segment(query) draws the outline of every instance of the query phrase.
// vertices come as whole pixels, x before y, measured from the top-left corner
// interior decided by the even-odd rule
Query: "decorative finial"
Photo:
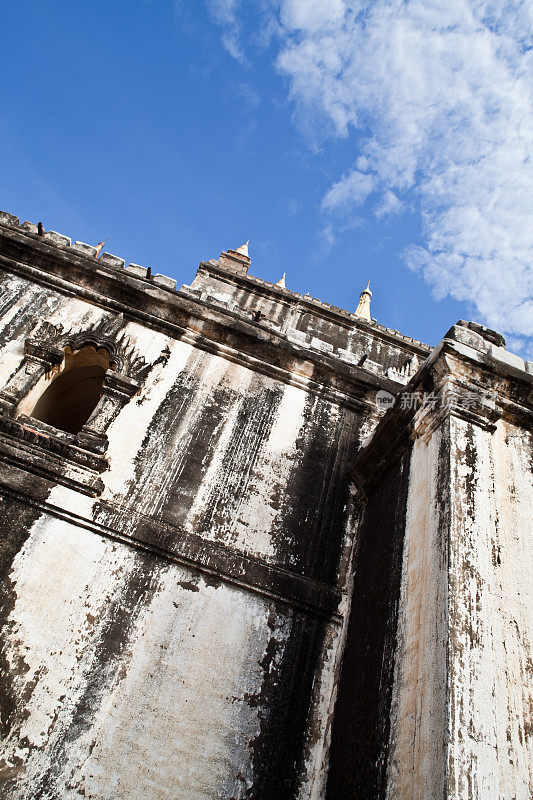
[[[367,286],[361,293],[358,305],[355,311],[355,316],[359,318],[363,319],[369,322],[371,321],[370,310],[370,301],[372,297],[372,293],[370,290],[370,281],[368,281]]]
[[[102,250],[109,238],[108,236],[106,239],[101,242],[100,242],[95,246],[96,252],[95,257],[97,258],[99,257]]]
[[[282,277],[275,283],[275,285],[281,288],[286,289],[286,282],[285,284],[286,273],[284,272]]]
[[[249,244],[249,240],[244,243],[244,244],[237,248],[234,252],[236,252],[247,257],[249,257],[249,253],[248,248]]]

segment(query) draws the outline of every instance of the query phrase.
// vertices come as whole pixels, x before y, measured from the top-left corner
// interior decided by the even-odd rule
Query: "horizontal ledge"
[[[309,579],[265,562],[258,558],[240,553],[220,543],[215,543],[153,519],[120,509],[120,515],[128,517],[128,526],[135,533],[126,533],[103,523],[91,520],[43,500],[35,499],[35,475],[24,475],[17,483],[12,464],[7,474],[0,463],[0,490],[26,504],[72,524],[113,540],[205,574],[222,582],[284,604],[315,617],[323,618],[341,625],[343,615],[337,610],[343,593],[335,587]],[[96,514],[102,515],[109,511],[116,519],[119,511],[113,504],[100,501],[95,504]]]
[[[230,312],[208,308],[211,316],[203,316],[190,308],[191,304],[198,306],[196,301],[182,297],[176,292],[173,297],[174,303],[185,317],[210,324],[215,332],[220,329],[220,337],[208,335],[187,325],[185,320],[176,322],[146,311],[141,308],[94,289],[79,285],[41,268],[0,254],[0,268],[23,275],[27,275],[37,282],[71,296],[77,296],[90,303],[122,313],[130,319],[162,332],[177,340],[184,340],[203,350],[213,353],[285,383],[302,380],[305,370],[299,371],[294,368],[294,362],[311,365],[313,374],[304,378],[305,390],[312,394],[326,397],[339,405],[357,408],[369,407],[374,411],[375,405],[364,395],[379,388],[395,391],[399,385],[386,377],[378,377],[361,369],[335,362],[322,354],[306,350],[303,354],[300,348],[294,346],[284,337],[262,328],[259,335],[253,327]],[[235,328],[213,317],[222,315],[232,318],[240,327]],[[258,357],[257,351],[265,347],[274,358],[269,359]],[[105,280],[112,279],[105,270],[98,276]],[[135,295],[135,289],[129,286],[128,299]],[[228,334],[234,341],[228,344]],[[140,301],[144,292],[139,290]],[[269,342],[270,335],[277,339]],[[250,330],[242,330],[243,324]],[[289,364],[279,363],[285,359]]]

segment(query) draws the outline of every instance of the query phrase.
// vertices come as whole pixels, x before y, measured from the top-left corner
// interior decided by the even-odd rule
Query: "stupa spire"
[[[371,321],[370,310],[370,301],[372,297],[372,293],[370,290],[370,281],[368,281],[367,286],[361,293],[358,305],[355,311],[355,316],[359,318],[363,319],[367,321]]]

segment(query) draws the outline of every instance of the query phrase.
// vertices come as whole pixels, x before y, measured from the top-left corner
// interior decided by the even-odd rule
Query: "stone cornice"
[[[42,342],[36,339],[27,338],[25,341],[24,350],[26,358],[30,358],[41,362],[50,367],[58,365],[62,363],[64,357],[64,353],[61,349],[46,342]]]
[[[209,262],[202,261],[198,269],[199,272],[213,273],[223,280],[254,293],[267,296],[290,307],[298,306],[303,311],[327,319],[348,330],[359,329],[381,341],[394,345],[425,359],[431,351],[431,347],[419,341],[388,328],[376,322],[367,322],[358,318],[352,313],[323,301],[278,286],[249,274],[243,275],[233,273],[218,265],[217,261]]]
[[[48,481],[14,468],[16,465],[3,466],[0,459],[0,491],[57,518],[65,520],[76,526],[171,562],[177,563],[221,582],[236,586],[272,600],[283,603],[303,613],[341,624],[342,617],[338,607],[343,594],[340,589],[299,575],[250,555],[244,554],[218,542],[212,542],[171,525],[106,502],[97,502],[94,510],[96,519],[89,519],[68,509],[40,499],[43,488],[45,495]],[[112,527],[104,521],[110,518],[121,519],[121,528]]]
[[[0,462],[23,469],[32,475],[40,476],[91,496],[98,496],[105,487],[99,474],[108,468],[108,461],[102,456],[80,447],[75,436],[56,429],[32,418],[22,415],[15,420],[0,414]]]
[[[353,473],[355,486],[364,493],[383,473],[391,463],[395,462],[410,446],[415,438],[428,439],[432,432],[452,415],[492,432],[500,418],[527,429],[533,428],[533,376],[494,355],[493,348],[488,346],[478,349],[457,339],[463,334],[452,329],[452,338],[445,338],[438,346],[396,399],[395,404],[384,416],[369,439],[358,453]],[[408,399],[403,407],[403,395]]]
[[[102,389],[103,393],[112,396],[117,396],[125,399],[129,399],[137,394],[140,386],[139,382],[134,379],[111,370],[108,370],[105,375]]]
[[[355,408],[375,409],[373,398],[376,390],[381,388],[395,394],[400,384],[383,376],[376,376],[358,367],[342,363],[339,359],[301,349],[267,326],[242,319],[237,314],[209,306],[135,276],[124,270],[119,271],[65,248],[59,248],[42,237],[0,225],[0,268],[25,276],[38,283],[70,296],[78,296],[88,302],[124,314],[125,318],[142,324],[279,380],[325,397],[333,402]]]

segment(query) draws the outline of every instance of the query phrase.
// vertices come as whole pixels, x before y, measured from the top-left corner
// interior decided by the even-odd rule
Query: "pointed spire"
[[[285,284],[286,273],[284,272],[281,278],[274,284],[277,286],[283,289],[286,289],[286,282]]]
[[[96,258],[98,258],[99,257],[102,250],[109,238],[108,236],[107,238],[100,242],[95,246],[96,252]]]
[[[358,305],[355,311],[355,316],[356,316],[367,321],[371,321],[370,310],[370,301],[372,297],[372,293],[370,290],[370,281],[368,281],[367,286],[361,293]]]
[[[218,261],[219,266],[232,272],[235,274],[247,275],[250,264],[250,259],[248,247],[249,245],[249,240],[237,248],[222,252]]]

